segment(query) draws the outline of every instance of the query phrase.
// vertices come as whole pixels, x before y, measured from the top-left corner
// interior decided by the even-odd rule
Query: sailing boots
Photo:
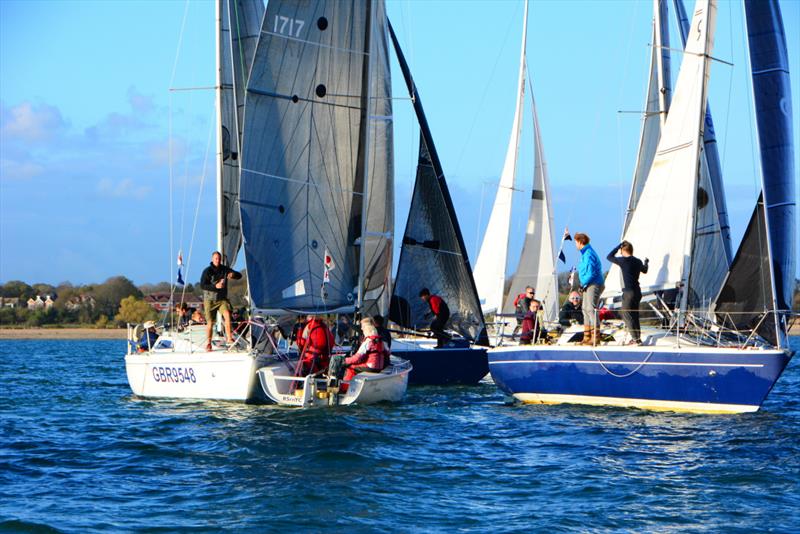
[[[583,345],[593,345],[593,330],[591,326],[584,325],[583,338],[580,344]]]

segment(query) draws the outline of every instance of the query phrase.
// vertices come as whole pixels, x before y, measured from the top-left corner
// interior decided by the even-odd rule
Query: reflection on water
[[[800,368],[793,361],[759,413],[713,416],[574,406],[509,406],[490,382],[475,387],[411,388],[403,404],[304,410],[224,402],[137,399],[128,390],[122,357],[124,343],[112,341],[0,342],[0,522],[7,531],[43,524],[68,531],[129,530],[157,527],[167,530],[318,530],[529,531],[534,530],[717,531],[731,528],[791,531],[800,523]]]

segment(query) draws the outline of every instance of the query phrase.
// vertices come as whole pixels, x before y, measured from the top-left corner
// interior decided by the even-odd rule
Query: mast
[[[499,313],[502,309],[505,285],[512,203],[520,138],[524,100],[525,71],[528,1],[524,4],[523,27],[515,113],[505,160],[497,193],[475,267],[474,276],[483,310],[488,311],[495,310]]]
[[[215,110],[216,110],[217,132],[216,171],[216,183],[217,227],[217,242],[216,249],[222,253],[223,249],[224,223],[224,201],[222,177],[223,155],[223,143],[221,127],[222,123],[222,92],[223,78],[222,67],[223,63],[222,58],[223,49],[222,42],[222,3],[226,0],[217,0],[215,4],[216,24],[215,22],[216,36],[216,57]]]
[[[365,290],[366,246],[368,226],[369,190],[370,144],[370,130],[371,80],[372,60],[371,47],[373,8],[373,0],[367,0],[366,4],[365,37],[364,49],[365,55],[362,84],[363,89],[362,96],[364,104],[363,118],[361,124],[361,131],[362,141],[361,145],[362,155],[362,172],[363,182],[361,212],[361,234],[359,240],[359,264],[357,302],[357,309],[361,310],[363,303]]]

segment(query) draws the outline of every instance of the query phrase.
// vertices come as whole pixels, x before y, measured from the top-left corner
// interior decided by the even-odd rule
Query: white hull
[[[256,372],[263,390],[269,398],[278,404],[284,406],[305,407],[358,404],[371,404],[381,402],[399,402],[406,392],[411,365],[406,362],[392,365],[380,373],[359,373],[351,380],[347,393],[338,395],[338,388],[328,388],[328,379],[312,377],[293,377],[294,362],[288,365],[282,362],[264,367]]]
[[[199,336],[197,331],[177,334],[168,333],[159,337],[154,349],[149,352],[127,354],[125,358],[128,381],[134,394],[141,397],[164,398],[209,399],[244,401],[266,400],[258,384],[256,370],[275,360],[270,356],[257,356],[247,351],[227,350],[220,348],[210,351],[200,348],[205,342],[204,336]]]

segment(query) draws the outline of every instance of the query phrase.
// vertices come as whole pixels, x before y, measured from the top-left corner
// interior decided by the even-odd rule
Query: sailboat
[[[666,9],[665,0],[654,0],[654,42],[647,119],[653,121],[643,127],[637,171],[622,237],[635,244],[638,255],[651,258],[650,271],[639,279],[643,294],[652,296],[668,324],[643,330],[644,346],[627,346],[625,332],[612,326],[605,329],[606,341],[597,346],[575,346],[563,337],[553,346],[503,347],[490,351],[490,370],[495,381],[504,392],[525,403],[571,403],[667,410],[732,413],[757,411],[794,353],[788,345],[788,329],[793,316],[790,307],[796,260],[795,204],[792,127],[786,42],[778,2],[745,0],[744,13],[747,29],[761,169],[762,191],[741,244],[730,262],[725,251],[729,236],[721,183],[709,136],[710,115],[706,98],[716,18],[716,0],[697,0],[687,38],[686,23],[681,24],[686,47],[670,103],[666,98],[663,54],[669,47],[659,40]],[[612,268],[607,278],[604,297],[614,300],[620,289],[618,273]],[[710,246],[719,252],[717,258],[703,258]]]
[[[247,89],[244,154],[240,186],[242,229],[253,312],[272,316],[286,314],[384,314],[388,308],[392,262],[394,185],[391,87],[386,16],[383,0],[301,2],[273,0],[268,6]],[[257,371],[265,395],[281,405],[304,407],[400,400],[406,390],[411,364],[396,361],[381,373],[358,373],[343,392],[335,375],[296,377],[296,358],[289,356]]]
[[[256,370],[271,361],[270,356],[240,346],[226,347],[219,339],[215,339],[211,350],[207,350],[205,326],[200,325],[181,330],[165,330],[146,352],[139,353],[133,350],[131,344],[125,357],[127,378],[133,393],[143,397],[214,399],[246,401],[265,400],[256,378]],[[215,7],[216,21],[216,53],[217,75],[216,82],[217,138],[217,245],[228,265],[234,263],[241,244],[238,196],[245,86],[259,35],[264,9],[262,0],[217,0]],[[129,340],[136,341],[138,328],[129,325]]]
[[[419,92],[390,23],[389,31],[420,127],[419,155],[414,190],[402,242],[400,259],[394,285],[389,316],[391,320],[411,334],[393,341],[392,355],[410,361],[414,369],[410,376],[410,383],[434,385],[453,384],[474,385],[488,374],[488,361],[486,353],[488,338],[466,249],[440,161],[423,108]],[[418,296],[423,284],[448,304],[451,314],[448,325],[459,337],[438,348],[428,339],[412,336],[428,326],[428,306]]]
[[[498,189],[475,267],[474,276],[484,313],[505,315],[514,313],[514,298],[529,286],[535,288],[537,300],[541,300],[545,321],[556,322],[558,318],[558,292],[554,250],[553,225],[549,181],[537,111],[528,73],[526,52],[527,36],[528,2],[524,6],[523,25],[515,110],[508,147]],[[523,121],[526,81],[530,89],[532,122],[534,163],[532,191],[523,247],[507,293],[506,265],[508,256],[512,210],[512,197],[517,188],[518,161]],[[503,342],[498,335],[498,343]]]

